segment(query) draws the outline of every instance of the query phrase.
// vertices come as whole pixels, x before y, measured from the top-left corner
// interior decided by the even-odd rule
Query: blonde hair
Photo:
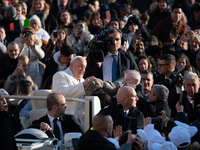
[[[34,15],[35,11],[34,13],[35,9],[35,7],[36,1],[42,1],[44,4],[44,9],[43,12],[44,10],[43,16],[45,21],[47,17],[48,17],[50,8],[49,4],[47,4],[45,0],[37,0],[33,0],[31,9],[30,10],[29,16],[30,14],[30,16]]]
[[[18,58],[18,62],[19,60],[26,61],[29,63],[29,57],[26,55],[22,55]]]

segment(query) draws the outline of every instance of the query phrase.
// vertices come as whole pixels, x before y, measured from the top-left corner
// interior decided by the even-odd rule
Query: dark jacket
[[[124,71],[129,70],[137,70],[137,71],[139,70],[134,58],[133,57],[129,52],[126,52],[120,49],[117,51],[119,51],[118,56],[118,71],[117,78],[119,79],[124,77]],[[98,67],[96,63],[88,62],[84,77],[85,78],[90,76],[94,76],[98,78],[103,79],[103,68],[101,64],[101,67]]]
[[[152,28],[151,35],[155,35],[158,39],[158,40],[162,42],[162,43],[171,42],[170,36],[170,32],[172,29],[173,24],[172,21],[171,16],[167,17],[165,20],[161,20],[153,29]],[[186,23],[184,23],[181,19],[178,24],[177,31],[178,36],[180,37],[181,35],[185,35],[187,33],[188,29],[188,27]]]
[[[12,122],[8,113],[3,111],[1,111],[0,114],[0,121],[1,119],[0,124],[0,149],[3,150],[17,150],[16,143],[14,136],[15,135],[13,127],[14,126]]]
[[[147,102],[142,104],[144,105],[138,105],[138,110],[142,112],[143,113],[145,118],[148,117],[159,117],[157,116],[156,116],[155,112],[156,106],[156,101],[152,102]],[[169,119],[171,115],[171,110],[168,104],[168,101],[164,101],[163,104],[163,109],[166,113],[166,115]]]
[[[21,30],[22,26],[23,25],[21,25],[18,17],[16,15],[14,18],[10,19],[9,20],[5,18],[1,21],[0,20],[0,25],[4,26],[6,33],[7,37],[6,38],[8,42],[11,42],[15,40],[15,38],[19,37],[22,29]]]
[[[51,58],[51,59],[47,61],[45,70],[43,76],[43,85],[45,81],[48,77],[53,77],[53,76],[58,70],[58,65],[54,60],[54,58]]]
[[[70,132],[81,132],[82,134],[82,131],[78,125],[74,122],[71,115],[65,115],[61,117],[60,118],[61,124],[62,126],[63,134]],[[40,129],[40,124],[41,122],[45,122],[46,123],[50,125],[48,126],[51,126],[50,123],[49,119],[47,115],[46,115],[42,117],[38,120],[33,121],[33,123],[32,123],[34,126],[35,127],[39,129]]]
[[[195,68],[197,68],[196,63],[196,56],[197,54],[200,50],[198,50],[194,52],[190,49],[190,46],[187,51],[186,50],[185,55],[187,55],[190,61],[190,64]]]
[[[99,133],[97,131],[93,130],[89,130],[84,134],[82,135],[78,141],[78,150],[116,150],[115,146],[109,141]]]
[[[191,30],[199,29],[200,27],[200,21],[196,21],[194,18],[190,18],[192,19],[189,19],[187,24],[191,27]]]
[[[16,68],[18,63],[18,59],[13,60],[12,58],[11,60],[6,52],[0,59],[0,80],[3,80],[1,79],[6,80],[9,75],[13,73]],[[3,88],[4,87],[4,83],[5,81],[4,82],[0,84],[0,88]]]
[[[154,84],[161,84],[165,85],[168,89],[169,91],[168,104],[171,109],[171,116],[172,118],[175,117],[176,113],[176,109],[175,106],[178,100],[179,100],[178,96],[176,92],[176,86],[174,85],[175,81],[174,83],[173,80],[176,80],[174,79],[175,77],[175,73],[172,73],[170,77],[169,77],[172,81],[172,82],[168,83],[165,82],[165,76],[163,75],[154,76]]]
[[[110,104],[107,108],[101,110],[100,112],[105,112],[110,114],[113,120],[114,123],[113,126],[114,129],[117,125],[121,125],[122,127],[122,131],[127,131],[129,126],[130,118],[132,117],[136,117],[137,119],[137,128],[143,128],[143,121],[144,117],[142,113],[143,112],[138,111],[137,108],[131,109],[130,109],[127,118],[126,116],[123,109],[121,104],[117,104],[117,101],[114,101],[114,102]]]
[[[157,7],[150,15],[150,18],[148,24],[148,29],[152,30],[157,24],[159,21],[165,19],[170,16],[170,12],[169,9],[167,9],[162,12],[160,10],[158,6]]]

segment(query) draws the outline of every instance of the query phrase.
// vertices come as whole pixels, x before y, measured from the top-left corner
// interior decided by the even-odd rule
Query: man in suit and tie
[[[39,125],[40,129],[44,131],[52,130],[56,138],[61,139],[59,140],[64,141],[64,134],[70,132],[82,132],[82,131],[77,124],[73,121],[72,116],[68,115],[64,115],[66,114],[66,109],[67,107],[65,97],[61,94],[54,93],[50,93],[47,98],[46,104],[47,102],[47,107],[48,113],[44,116],[39,119],[40,120],[33,121],[33,125]]]
[[[109,49],[107,50],[103,50],[105,51],[104,55],[104,59],[103,62],[99,62],[95,63],[91,61],[89,61],[86,69],[85,76],[86,77],[90,76],[94,76],[103,80],[104,81],[106,80],[114,82],[119,79],[123,79],[124,75],[124,72],[127,70],[138,70],[138,68],[134,58],[133,55],[128,52],[123,51],[120,47],[123,45],[122,38],[122,32],[119,31],[121,30],[113,29],[109,29],[107,35],[109,38],[113,38],[113,42],[109,45]]]

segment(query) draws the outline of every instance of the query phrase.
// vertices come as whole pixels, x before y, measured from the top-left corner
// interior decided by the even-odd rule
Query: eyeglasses
[[[161,66],[168,65],[170,64],[158,64],[158,66]]]

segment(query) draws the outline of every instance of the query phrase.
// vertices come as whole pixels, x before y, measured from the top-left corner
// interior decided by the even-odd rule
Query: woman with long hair
[[[101,27],[102,22],[100,17],[100,13],[99,12],[95,12],[91,14],[88,21],[88,26],[90,32],[92,32],[90,33],[94,35],[97,34],[97,33]]]
[[[69,45],[68,34],[66,28],[63,26],[59,26],[57,30],[54,30],[51,34],[51,38],[50,38],[48,43],[46,47],[45,48],[45,55],[46,59],[50,59],[53,55],[54,53],[58,51],[65,45]]]
[[[73,30],[73,25],[72,16],[70,12],[68,10],[64,9],[60,11],[57,16],[57,19],[59,26],[61,25],[65,27],[67,29],[68,33],[69,36],[72,32]]]

